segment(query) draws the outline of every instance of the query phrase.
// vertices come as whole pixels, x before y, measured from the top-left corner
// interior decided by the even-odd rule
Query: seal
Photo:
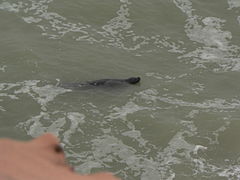
[[[97,87],[105,87],[103,88],[114,87],[125,86],[130,84],[131,85],[139,83],[141,79],[140,77],[129,77],[131,78],[123,79],[103,79],[91,81],[76,83],[60,83],[59,86],[68,89],[87,89]]]

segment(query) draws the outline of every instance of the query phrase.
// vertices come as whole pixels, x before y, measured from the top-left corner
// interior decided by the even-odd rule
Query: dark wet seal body
[[[123,79],[103,79],[92,81],[90,81],[82,83],[60,83],[59,86],[68,89],[87,89],[97,87],[109,88],[114,87],[125,86],[131,84],[136,84],[140,82],[140,77],[129,77],[131,78]]]

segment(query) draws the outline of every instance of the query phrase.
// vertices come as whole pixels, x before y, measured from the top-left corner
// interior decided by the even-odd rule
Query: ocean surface
[[[68,161],[80,173],[91,173],[108,170],[124,180],[240,180],[240,174],[240,0],[73,0],[0,0],[0,137],[7,137],[23,140],[31,139],[49,131],[59,137],[65,150]],[[74,83],[106,78],[127,78],[134,76],[141,76],[141,84],[116,88],[95,88],[87,90],[69,90],[57,86],[58,82]]]

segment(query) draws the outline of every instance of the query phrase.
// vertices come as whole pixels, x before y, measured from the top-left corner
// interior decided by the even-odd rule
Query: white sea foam
[[[30,16],[28,17],[23,17],[23,20],[27,23],[38,23],[42,20],[39,18],[35,18]]]
[[[199,47],[195,50],[191,52],[186,53],[178,58],[182,59],[188,57],[192,63],[196,64],[196,68],[204,68],[204,64],[214,63],[218,65],[218,67],[212,70],[216,72],[223,71],[239,71],[239,57],[233,54],[240,54],[238,53],[234,53],[239,51],[239,47],[236,45],[231,45],[232,33],[224,28],[224,24],[226,23],[226,20],[220,18],[214,17],[204,17],[194,14],[194,9],[190,0],[175,0],[174,3],[181,11],[187,15],[187,19],[185,27],[186,36],[187,35],[191,41],[200,43],[202,47]],[[230,8],[238,7],[239,2],[232,0],[228,1]],[[203,23],[198,23],[201,21]]]
[[[93,150],[93,157],[98,161],[104,163],[110,162],[115,159],[118,158],[122,161],[121,162],[126,164],[127,166],[126,170],[130,170],[134,172],[136,178],[137,177],[141,176],[141,179],[147,179],[151,178],[153,180],[157,180],[162,177],[161,173],[158,169],[158,163],[156,162],[152,159],[145,158],[140,155],[131,147],[126,145],[120,140],[112,136],[105,136],[107,135],[100,137],[92,141],[94,149]],[[118,172],[124,174],[124,171],[122,172]]]
[[[5,2],[0,5],[0,9],[8,11],[19,14],[25,22],[31,24],[35,25],[42,31],[42,35],[46,36],[50,39],[59,39],[64,38],[65,34],[70,34],[71,37],[77,41],[86,41],[92,43],[97,43],[106,46],[112,46],[120,48],[129,51],[137,51],[135,55],[140,55],[144,53],[150,53],[160,48],[166,48],[169,52],[182,54],[186,51],[182,47],[183,42],[176,42],[172,40],[170,36],[161,36],[157,34],[150,36],[145,36],[141,34],[136,33],[133,29],[133,23],[130,16],[131,13],[129,8],[133,3],[127,0],[120,1],[120,7],[116,12],[115,16],[104,23],[102,27],[96,28],[88,24],[80,22],[75,23],[58,13],[49,10],[49,5],[54,2],[51,0],[28,0],[24,2],[12,3]],[[150,48],[145,48],[149,46]]]
[[[6,72],[7,65],[6,67],[6,65],[2,65],[1,67],[0,65],[0,71],[5,72]]]
[[[240,6],[240,1],[238,0],[228,0],[228,4],[230,9],[237,8],[239,8]]]
[[[158,95],[158,91],[154,89],[147,89],[137,93],[135,93],[143,99],[154,102],[158,101],[174,105],[176,105],[184,107],[190,107],[202,109],[217,109],[221,110],[228,109],[236,109],[240,107],[240,100],[236,99],[232,99],[228,101],[224,99],[217,98],[210,100],[205,100],[202,102],[190,102],[179,99],[169,96],[167,97]]]
[[[10,87],[8,87],[9,90],[14,87],[19,87],[18,89],[14,90],[14,96],[12,95],[10,96],[16,97],[20,94],[27,94],[33,98],[41,107],[42,109],[46,109],[46,104],[54,100],[55,97],[66,92],[68,92],[70,91],[53,85],[48,85],[40,86],[36,85],[41,81],[35,80],[28,80],[30,81],[17,82],[19,83],[11,84],[6,84]]]
[[[44,126],[42,121],[51,121],[50,117],[49,119],[49,114],[48,114],[41,112],[40,115],[33,117],[25,122],[21,124],[20,125],[26,129],[28,135],[32,135],[30,136],[35,137],[42,135],[43,133],[50,132],[56,135],[57,136],[59,136],[59,131],[60,133],[61,129],[64,125],[66,123],[64,118],[62,118],[54,119],[54,122],[50,125],[46,127]]]
[[[186,114],[186,118],[190,118],[193,119],[198,113],[199,115],[199,110],[191,110],[187,116]]]
[[[22,2],[10,4],[9,2],[2,2],[0,5],[0,10],[6,10],[11,12],[15,12],[15,13],[19,12],[19,11],[22,6]]]
[[[40,87],[34,86],[32,87],[32,91],[38,95],[33,97],[35,98],[34,99],[43,107],[45,107],[47,104],[48,103],[54,100],[54,98],[61,94],[66,93],[64,92],[69,92],[69,90],[68,90],[54,86],[55,85],[47,85]]]
[[[155,180],[162,179],[167,179],[171,180],[175,178],[176,175],[172,168],[173,165],[181,164],[184,159],[188,159],[189,162],[193,161],[191,153],[196,152],[196,146],[199,152],[201,148],[200,145],[195,145],[188,143],[185,137],[190,137],[196,134],[196,128],[192,122],[188,121],[182,123],[184,129],[173,136],[166,147],[162,148],[156,146],[143,137],[141,131],[137,130],[134,124],[130,121],[125,121],[127,125],[127,130],[123,131],[121,135],[129,137],[133,141],[137,142],[140,148],[139,149],[126,144],[120,139],[113,136],[111,131],[106,131],[104,135],[96,137],[90,142],[93,144],[91,152],[92,155],[88,155],[88,158],[84,159],[77,160],[82,164],[76,168],[83,173],[90,172],[91,169],[95,167],[97,168],[108,167],[108,163],[115,161],[119,161],[127,167],[123,170],[119,170],[118,173],[124,176],[127,170],[133,172],[135,177],[139,177],[141,179],[151,179]],[[135,103],[130,102],[125,105],[121,107],[114,108],[112,113],[106,117],[112,120],[116,119],[120,119],[127,120],[127,115],[137,112],[140,110],[151,110],[148,108],[143,108]],[[142,151],[148,154],[153,150],[157,152],[157,156],[151,155],[142,155]],[[91,163],[96,162],[93,164]],[[76,158],[78,157],[74,156]]]
[[[6,111],[1,105],[0,107],[0,111]],[[0,101],[1,101],[1,100],[0,99]]]
[[[46,112],[48,103],[52,102],[58,95],[67,92],[69,92],[62,88],[61,88],[51,85],[38,86],[39,80],[30,80],[21,82],[13,83],[0,83],[0,89],[3,93],[0,93],[0,97],[3,97],[8,98],[13,101],[16,100],[21,100],[23,96],[21,95],[27,95],[31,97],[35,102],[39,104],[42,111],[39,115],[36,115],[27,120],[23,123],[18,124],[20,125],[20,126],[25,128],[28,134],[33,136],[34,137],[40,135],[45,132],[50,131],[56,134],[57,136],[60,126],[61,128],[64,124],[63,119],[57,119],[52,125],[47,128],[43,126],[41,120],[45,119],[50,120],[49,116]],[[4,107],[1,106],[0,110],[2,111],[6,111]]]
[[[228,118],[225,118],[225,120],[224,124],[214,131],[212,133],[213,137],[212,138],[210,137],[208,138],[210,142],[210,144],[215,145],[215,144],[219,144],[219,135],[225,131],[229,126],[230,125],[230,121],[228,121]]]
[[[193,151],[193,152],[195,155],[198,154],[199,151],[207,150],[207,147],[200,145],[196,145]]]
[[[177,7],[189,17],[192,17],[193,16],[192,12],[193,14],[194,8],[193,10],[191,1],[187,0],[175,0],[173,1]]]
[[[63,140],[69,144],[71,144],[70,141],[70,139],[71,135],[72,135],[78,131],[81,131],[79,132],[84,133],[81,129],[80,125],[81,126],[84,122],[85,124],[85,115],[78,112],[68,112],[67,114],[67,118],[70,122],[70,126],[67,131],[66,130],[63,134],[64,138]]]
[[[134,139],[139,142],[140,145],[142,146],[146,145],[147,141],[143,138],[142,139],[141,132],[142,131],[137,130],[133,129],[135,130],[126,131],[122,133],[123,136],[127,136],[133,139]]]
[[[147,75],[145,76],[152,77],[153,77],[157,79],[163,79],[163,75],[162,75],[159,73],[154,72],[150,72],[145,74]]]
[[[41,135],[42,134],[46,132],[46,130],[43,126],[40,120],[43,118],[45,119],[49,119],[49,115],[47,113],[43,112],[40,113],[40,114],[33,117],[32,117],[24,122],[18,124],[18,127],[25,129],[28,135],[31,135],[32,137],[36,137]]]
[[[78,131],[82,132],[79,126],[85,122],[84,118],[86,117],[82,114],[77,112],[71,112],[67,113],[67,116],[65,116],[65,112],[57,111],[53,111],[55,112],[42,112],[41,111],[39,115],[34,116],[27,120],[18,124],[18,127],[25,129],[28,135],[31,135],[32,137],[36,137],[44,133],[49,132],[53,133],[54,134],[59,137],[60,136],[60,132],[64,130],[66,131],[63,134],[63,143],[71,144],[70,137]],[[68,130],[66,130],[65,129],[65,127],[70,123]],[[44,124],[48,124],[47,126]]]
[[[127,119],[127,115],[143,110],[148,109],[147,107],[143,107],[138,105],[133,102],[129,101],[131,102],[127,102],[127,104],[119,108],[120,107],[113,107],[113,112],[111,113],[107,116],[104,118],[111,120],[117,119],[121,119],[125,120]]]
[[[0,93],[0,97],[9,97],[11,99],[20,99],[15,95],[13,95],[5,93]]]
[[[229,180],[235,180],[240,179],[240,165],[229,165],[231,166],[227,167],[220,172],[218,172],[218,175],[221,177],[225,177]]]
[[[108,20],[107,24],[102,27],[105,31],[109,33],[113,36],[117,35],[121,29],[126,30],[130,29],[131,28],[133,23],[131,21],[130,23],[129,15],[128,0],[125,1],[121,3],[123,3],[120,7],[120,8],[117,12],[117,16],[113,18],[109,21]]]

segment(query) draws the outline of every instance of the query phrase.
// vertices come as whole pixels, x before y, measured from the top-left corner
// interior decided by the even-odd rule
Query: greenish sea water
[[[59,137],[65,149],[69,163],[80,173],[91,173],[101,171],[110,171],[124,180],[236,180],[240,179],[240,99],[240,0],[132,0],[87,0],[0,0],[0,137],[7,137],[24,140],[36,137],[48,131]],[[122,88],[104,89],[98,88],[85,91],[72,91],[56,86],[57,82],[79,82],[107,78],[125,78],[139,75],[142,81],[139,85]]]

